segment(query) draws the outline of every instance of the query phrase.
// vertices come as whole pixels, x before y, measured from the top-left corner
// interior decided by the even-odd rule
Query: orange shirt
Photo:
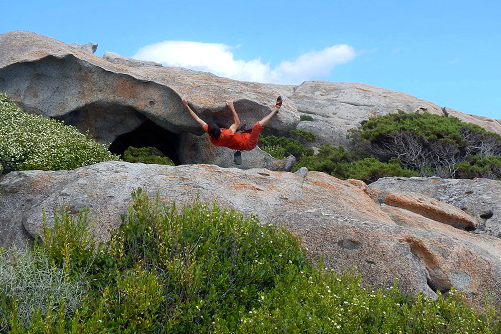
[[[245,133],[234,133],[229,129],[221,129],[221,134],[218,139],[215,139],[209,135],[209,138],[212,143],[217,146],[221,146],[237,150],[251,150],[257,146],[258,138],[261,131],[263,127],[257,122],[254,126],[251,132]],[[208,133],[208,123],[203,128],[206,133]]]

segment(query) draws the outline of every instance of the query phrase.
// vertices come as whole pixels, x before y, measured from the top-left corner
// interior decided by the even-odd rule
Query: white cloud
[[[247,61],[235,59],[230,47],[224,44],[192,42],[186,41],[166,41],[142,47],[132,58],[153,61],[169,66],[176,66],[210,72],[217,75],[238,80],[267,83],[278,83],[297,84],[315,78],[328,76],[336,66],[342,65],[355,58],[357,52],[349,45],[335,45],[320,51],[314,51],[303,54],[293,61],[284,61],[272,69],[269,63],[264,64],[260,58]]]

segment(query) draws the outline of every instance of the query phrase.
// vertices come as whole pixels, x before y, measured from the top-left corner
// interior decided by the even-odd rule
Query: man
[[[241,165],[241,150],[253,150],[257,145],[259,136],[264,126],[268,124],[271,120],[278,112],[282,104],[282,98],[279,96],[272,112],[270,113],[261,120],[255,123],[251,130],[245,131],[242,133],[237,132],[241,123],[238,115],[235,110],[233,102],[231,101],[225,102],[231,111],[235,122],[228,128],[219,128],[216,124],[212,122],[208,124],[198,117],[193,110],[189,107],[187,99],[183,97],[183,105],[193,119],[203,128],[205,132],[209,134],[209,138],[212,143],[217,146],[222,146],[236,150],[234,157],[235,164]]]

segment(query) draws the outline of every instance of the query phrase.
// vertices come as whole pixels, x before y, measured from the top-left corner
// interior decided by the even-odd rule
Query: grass
[[[43,238],[35,248],[6,258],[7,252],[3,250],[0,271],[1,332],[16,333],[301,333],[495,333],[501,329],[493,308],[481,314],[468,307],[461,294],[454,291],[433,301],[423,296],[405,296],[395,288],[374,290],[363,288],[359,277],[349,273],[337,273],[310,262],[306,253],[291,234],[282,228],[262,224],[254,217],[247,217],[236,211],[197,202],[182,208],[152,200],[140,189],[132,194],[132,202],[120,228],[107,244],[96,244],[88,232],[90,218],[85,211],[76,216],[63,208],[57,215],[53,227],[46,227]],[[39,289],[41,293],[29,293],[25,285]],[[17,270],[18,280],[12,280],[12,273]]]

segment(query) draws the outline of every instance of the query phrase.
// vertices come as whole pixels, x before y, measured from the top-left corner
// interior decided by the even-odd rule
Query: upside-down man
[[[282,98],[279,96],[272,112],[271,112],[261,120],[255,123],[251,130],[245,131],[243,133],[237,132],[241,123],[232,101],[228,101],[226,104],[233,114],[234,122],[229,128],[221,128],[212,122],[208,124],[198,117],[194,111],[189,107],[187,99],[183,97],[183,105],[193,119],[202,127],[205,132],[209,134],[209,138],[212,143],[217,146],[221,146],[237,150],[235,153],[234,158],[236,164],[241,164],[241,151],[254,149],[257,145],[260,133],[265,125],[267,125],[278,112],[282,104]]]

